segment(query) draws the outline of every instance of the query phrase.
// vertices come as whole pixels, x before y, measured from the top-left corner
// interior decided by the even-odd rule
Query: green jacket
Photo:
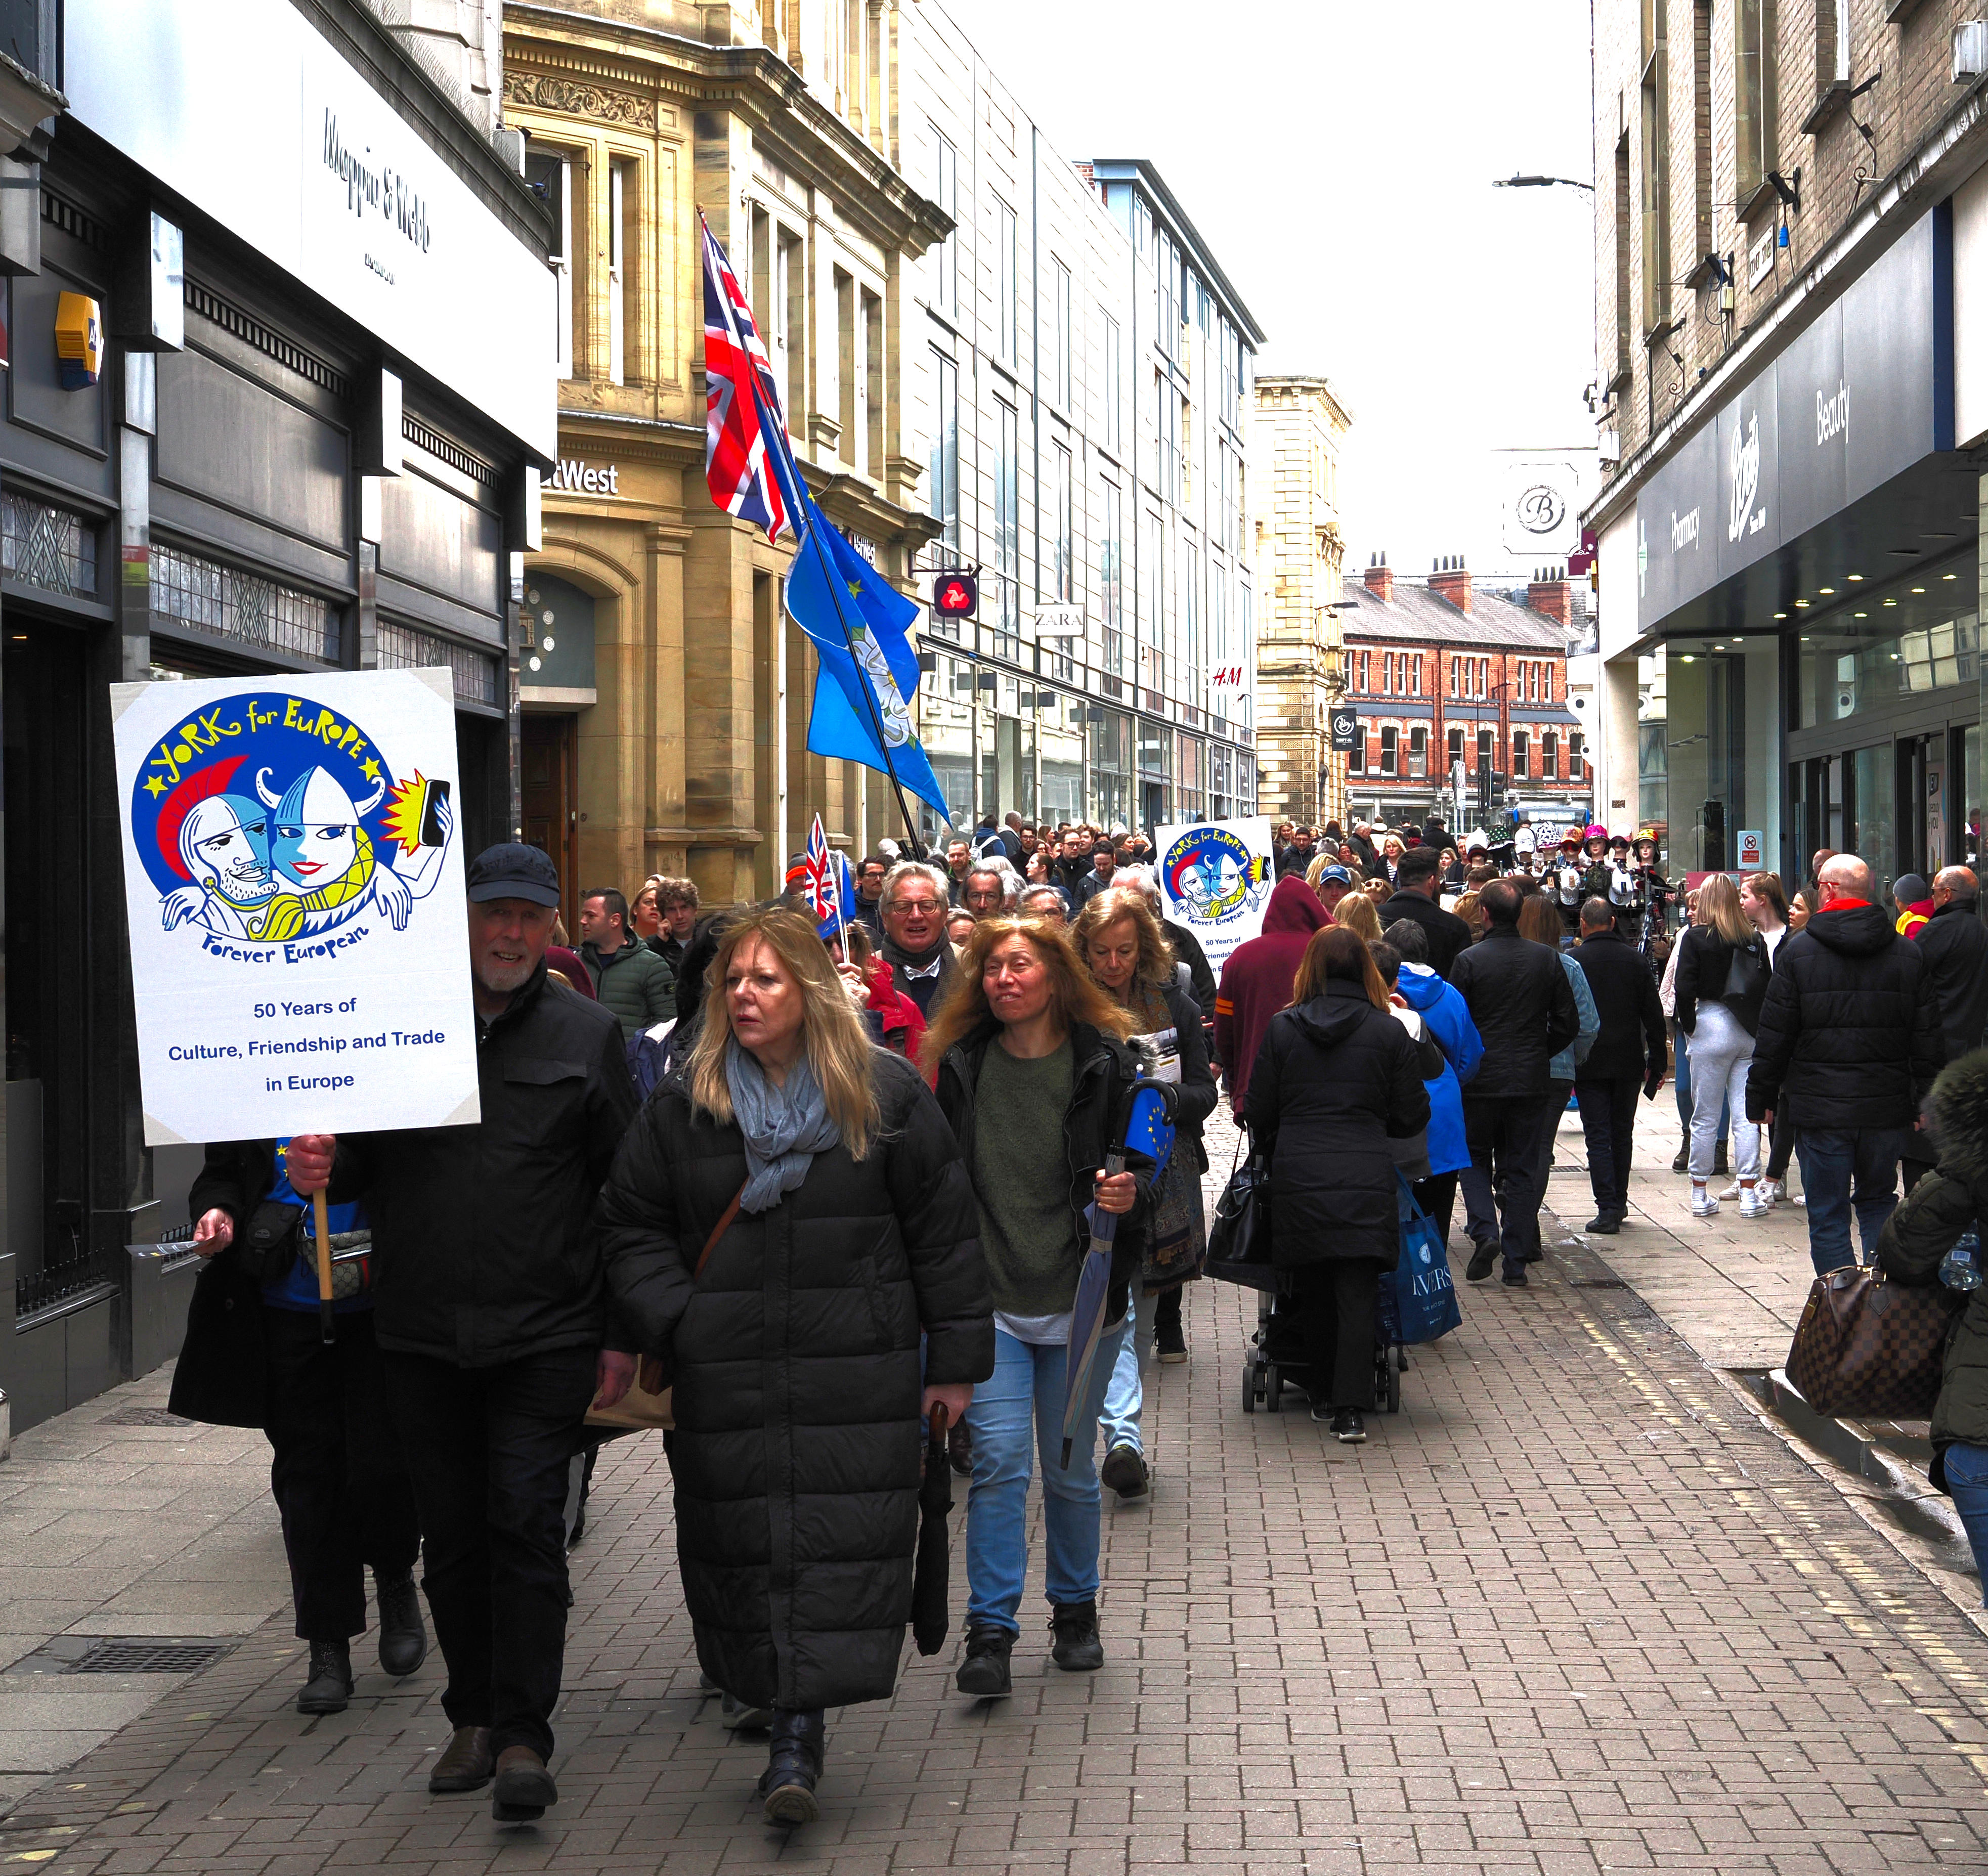
[[[1887,1277],[1912,1287],[1937,1283],[1939,1266],[1949,1249],[1977,1219],[1988,1218],[1988,1049],[1962,1056],[1939,1074],[1926,1105],[1938,1149],[1937,1169],[1921,1178],[1892,1214],[1881,1234],[1878,1259]],[[1943,1490],[1943,1448],[1954,1442],[1988,1446],[1988,1284],[1974,1292],[1949,1333],[1944,1357],[1942,1387],[1932,1415],[1931,1435],[1936,1450],[1932,1482]]]
[[[583,945],[581,953],[594,984],[598,1000],[620,1019],[625,1043],[656,1023],[675,1018],[674,976],[668,963],[639,940],[631,938],[620,951],[604,958],[593,943]]]

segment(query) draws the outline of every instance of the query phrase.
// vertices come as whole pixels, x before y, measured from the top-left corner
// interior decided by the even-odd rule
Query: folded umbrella
[[[1068,1468],[1102,1333],[1111,1285],[1111,1265],[1119,1215],[1100,1209],[1094,1203],[1088,1209],[1091,1235],[1078,1281],[1067,1354],[1061,1465]],[[1143,1081],[1135,1083],[1127,1097],[1116,1140],[1107,1150],[1104,1172],[1113,1177],[1126,1169],[1128,1151],[1138,1153],[1158,1167],[1173,1142],[1175,1093],[1170,1084]]]
[[[919,1493],[920,1526],[915,1556],[911,1626],[918,1651],[922,1657],[935,1654],[944,1646],[948,1631],[949,1513],[953,1508],[946,1442],[947,1413],[944,1405],[935,1404],[931,1410]]]

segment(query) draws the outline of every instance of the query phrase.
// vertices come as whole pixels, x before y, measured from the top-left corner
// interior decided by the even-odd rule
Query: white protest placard
[[[1178,824],[1156,830],[1158,874],[1167,918],[1193,932],[1218,977],[1227,957],[1240,945],[1260,935],[1266,906],[1275,881],[1270,820],[1266,817]]]
[[[146,1142],[158,1144],[474,1123],[480,1116],[462,865],[454,805],[458,785],[451,674],[446,671],[393,671],[117,684],[110,687]]]

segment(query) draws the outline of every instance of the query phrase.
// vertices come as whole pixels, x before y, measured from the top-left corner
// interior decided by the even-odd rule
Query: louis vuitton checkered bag
[[[1881,1270],[1852,1266],[1816,1277],[1786,1361],[1787,1377],[1810,1405],[1824,1415],[1901,1419],[1924,1418],[1930,1414],[1941,1384],[1943,1354],[1950,1327],[1967,1298],[1940,1285],[1909,1288],[1887,1281]]]

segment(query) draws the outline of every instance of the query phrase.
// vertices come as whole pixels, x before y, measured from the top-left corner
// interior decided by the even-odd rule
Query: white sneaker
[[[1703,1186],[1694,1186],[1690,1205],[1691,1215],[1698,1218],[1705,1218],[1716,1215],[1719,1210],[1719,1199]]]
[[[1787,1196],[1784,1182],[1764,1176],[1759,1180],[1755,1188],[1766,1205],[1770,1208]]]
[[[1740,1215],[1743,1218],[1757,1218],[1767,1215],[1772,1209],[1771,1202],[1761,1197],[1758,1184],[1751,1188],[1743,1188],[1740,1192],[1739,1206]]]
[[[1723,1201],[1733,1201],[1740,1198],[1742,1195],[1742,1187],[1738,1178],[1735,1178],[1729,1186],[1718,1194],[1719,1198]]]

